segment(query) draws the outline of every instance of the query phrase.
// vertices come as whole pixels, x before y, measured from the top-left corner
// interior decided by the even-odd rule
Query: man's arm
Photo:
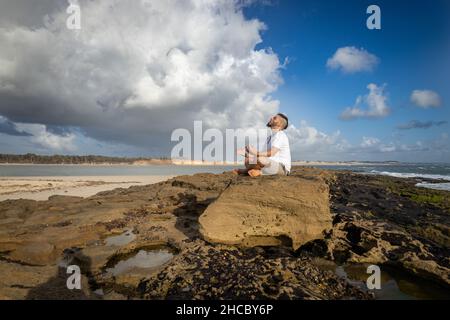
[[[275,155],[275,154],[279,152],[279,149],[275,147],[272,147],[271,149],[264,152],[260,152],[255,148],[251,146],[248,146],[246,151],[252,155],[259,157],[271,157]]]
[[[275,147],[272,147],[271,149],[265,152],[257,152],[257,156],[260,157],[271,157],[273,156],[279,152],[279,149]]]

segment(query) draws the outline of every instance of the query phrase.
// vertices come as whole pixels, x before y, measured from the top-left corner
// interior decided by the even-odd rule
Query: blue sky
[[[351,1],[278,1],[269,6],[252,6],[244,10],[246,16],[261,19],[268,27],[263,33],[261,47],[271,46],[281,59],[288,58],[289,62],[283,72],[284,83],[273,96],[281,101],[281,109],[297,122],[303,119],[326,132],[338,130],[352,143],[356,143],[364,136],[375,137],[383,141],[397,139],[406,143],[414,143],[418,140],[434,139],[443,133],[448,133],[449,124],[423,129],[399,130],[395,126],[412,120],[427,121],[450,120],[449,102],[450,74],[450,3],[446,1]],[[385,84],[391,114],[385,117],[373,119],[340,120],[339,116],[345,107],[353,105],[357,96],[367,93],[367,83]],[[348,74],[327,68],[326,63],[338,48],[352,46],[365,49],[379,58],[379,62],[373,71]],[[411,92],[416,89],[428,89],[437,92],[443,101],[441,107],[425,109],[414,106],[410,100]],[[382,30],[369,30],[366,26],[366,8],[372,4],[377,4],[381,10]]]
[[[67,0],[15,1],[0,1],[0,153],[79,154],[95,154],[121,156],[169,156],[172,147],[171,134],[177,128],[192,129],[194,121],[202,120],[205,128],[216,128],[222,131],[228,128],[264,127],[269,115],[282,111],[289,116],[291,125],[287,131],[294,160],[391,160],[425,162],[450,162],[450,84],[450,0],[403,0],[375,1],[357,0],[251,1],[153,0],[124,2],[78,0],[81,17],[78,28],[70,28]],[[368,6],[374,4],[381,9],[381,30],[369,30],[366,26]]]

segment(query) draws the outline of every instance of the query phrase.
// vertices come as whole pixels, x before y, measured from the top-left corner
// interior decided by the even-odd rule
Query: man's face
[[[268,124],[268,127],[275,128],[282,128],[284,123],[282,117],[278,115],[275,115],[271,117]]]

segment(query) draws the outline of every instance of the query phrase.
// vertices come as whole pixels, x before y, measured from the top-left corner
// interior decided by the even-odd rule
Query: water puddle
[[[129,272],[135,272],[143,269],[147,270],[156,268],[166,263],[172,259],[174,255],[174,251],[172,249],[164,247],[154,249],[141,249],[136,253],[121,260],[120,260],[111,267],[106,267],[106,272],[108,275],[115,276]]]
[[[377,290],[368,290],[375,294],[375,298],[381,300],[407,300],[430,299],[450,299],[450,291],[443,288],[438,285],[422,279],[413,276],[387,266],[380,266],[381,272],[381,289]],[[328,270],[333,272],[340,277],[344,278],[350,283],[367,291],[366,280],[371,275],[367,273],[367,264],[351,264],[339,266],[329,261],[324,261],[317,259],[314,264],[323,270]]]
[[[119,235],[111,236],[105,239],[105,244],[108,246],[122,246],[127,244],[135,240],[136,236],[132,231],[133,230],[128,230],[123,233]]]

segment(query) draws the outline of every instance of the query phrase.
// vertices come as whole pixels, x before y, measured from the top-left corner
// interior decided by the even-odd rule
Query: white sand
[[[99,192],[119,188],[127,188],[134,185],[143,185],[155,183],[166,180],[175,176],[54,176],[50,177],[0,177],[0,201],[11,199],[20,199],[47,200],[49,196],[56,195],[63,195],[87,197],[91,196]]]

